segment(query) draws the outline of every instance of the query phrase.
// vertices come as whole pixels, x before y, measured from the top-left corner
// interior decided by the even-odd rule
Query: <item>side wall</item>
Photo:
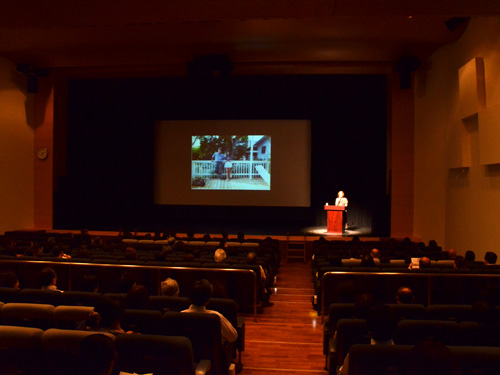
[[[464,123],[458,114],[462,106],[460,102],[459,69],[475,58],[483,58],[486,93],[486,109],[500,105],[500,18],[474,18],[460,40],[437,51],[417,72],[415,98],[415,182],[414,211],[414,235],[426,241],[434,239],[446,249],[454,248],[461,254],[470,249],[476,251],[477,259],[482,258],[486,251],[495,251],[499,254],[500,234],[496,227],[500,219],[500,164],[490,164],[480,163],[480,157],[488,151],[479,141],[479,135],[484,128],[476,117]],[[493,137],[500,139],[500,123],[496,123]]]
[[[32,228],[34,224],[34,137],[33,122],[27,117],[27,113],[33,113],[33,98],[25,92],[26,84],[24,77],[17,73],[15,65],[0,57],[0,201],[0,233],[10,230],[28,228]]]

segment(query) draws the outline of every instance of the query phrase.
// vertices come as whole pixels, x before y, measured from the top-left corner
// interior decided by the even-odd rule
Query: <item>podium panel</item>
[[[327,211],[327,234],[333,234],[342,235],[343,229],[343,217],[345,210],[345,206],[333,206],[327,205],[329,206],[324,206],[325,211]]]

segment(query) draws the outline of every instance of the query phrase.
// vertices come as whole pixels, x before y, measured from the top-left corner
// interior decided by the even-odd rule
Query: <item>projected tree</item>
[[[207,135],[203,136],[192,136],[192,160],[211,160],[213,154],[217,152],[219,148],[222,148],[223,153],[229,152],[232,159],[237,160],[242,159],[245,155],[248,145],[248,136],[234,135]]]

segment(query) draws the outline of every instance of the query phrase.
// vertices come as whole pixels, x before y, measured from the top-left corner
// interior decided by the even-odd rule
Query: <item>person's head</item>
[[[370,293],[364,293],[357,296],[355,302],[355,313],[356,317],[361,319],[366,318],[368,312],[371,307],[375,305],[375,300],[374,296]]]
[[[448,254],[448,259],[455,259],[457,257],[457,253],[455,249],[449,249]]]
[[[396,297],[396,302],[399,304],[411,304],[415,302],[415,296],[413,291],[410,287],[406,286],[403,286],[398,289]]]
[[[128,271],[126,271],[121,274],[119,282],[119,292],[124,293],[128,293],[129,290],[136,285],[137,285],[135,277],[133,273]]]
[[[230,156],[230,152],[228,150],[226,153],[227,158],[231,157]]]
[[[417,344],[411,351],[409,355],[405,374],[410,375],[419,375],[423,374],[430,375],[456,375],[460,374],[460,368],[458,365],[456,360],[451,352],[442,342],[426,340]]]
[[[81,286],[82,291],[90,292],[94,292],[94,293],[98,292],[99,286],[99,281],[97,276],[92,274],[87,274],[89,275],[84,275],[82,279]]]
[[[430,268],[431,266],[431,262],[430,258],[426,257],[421,257],[419,263],[419,268]]]
[[[215,251],[214,258],[215,262],[220,263],[226,262],[225,261],[227,257],[226,252],[222,249],[220,248]]]
[[[55,272],[52,268],[48,267],[42,270],[40,274],[40,283],[42,287],[55,286],[57,282],[57,276]]]
[[[183,261],[186,262],[194,262],[195,258],[193,253],[189,252],[191,253],[186,253],[182,258]]]
[[[456,256],[454,262],[454,268],[457,269],[465,269],[466,267],[466,261],[464,257],[462,256]]]
[[[115,328],[119,327],[121,317],[123,312],[123,308],[120,303],[116,300],[107,296],[99,296],[96,300],[94,308],[94,311],[99,314],[99,321],[98,326],[105,328]]]
[[[222,149],[220,146],[218,149],[218,153],[221,154],[222,153]]]
[[[465,253],[465,259],[467,262],[471,262],[475,261],[475,252],[471,250],[467,250]]]
[[[249,264],[257,264],[257,260],[258,260],[257,256],[255,252],[249,252],[246,257],[246,263]]]
[[[136,250],[135,248],[128,246],[130,247],[126,247],[125,252],[125,259],[130,260],[135,260],[137,259],[137,255]]]
[[[180,292],[180,289],[178,284],[177,281],[171,278],[167,278],[167,279],[161,282],[161,293],[163,296],[167,296],[178,297]]]
[[[208,303],[213,291],[213,286],[207,279],[203,279],[196,282],[192,291],[191,296],[191,303],[197,306],[204,306]]]
[[[497,259],[497,255],[493,252],[489,251],[487,252],[486,253],[484,259],[485,260],[485,264],[489,264],[491,265],[496,264]]]
[[[1,273],[0,276],[0,287],[13,288],[19,289],[19,281],[16,273],[12,271],[7,271],[9,272]]]
[[[393,339],[395,334],[397,325],[398,319],[395,313],[389,306],[381,304],[377,304],[370,308],[367,314],[367,325],[372,339],[378,342],[385,342]]]
[[[96,333],[86,337],[81,341],[78,352],[78,359],[79,365],[77,366],[79,374],[86,375],[92,374],[95,375],[109,375],[112,371],[117,358],[117,354],[114,347],[114,342],[112,338],[102,334]]]
[[[380,256],[380,252],[377,248],[373,248],[370,253],[370,255],[373,257],[371,258],[378,259]]]
[[[127,294],[127,307],[131,309],[144,309],[147,307],[149,298],[149,292],[145,286],[141,285],[136,285],[129,290]]]
[[[339,191],[337,196],[339,197],[337,198],[341,198],[344,197],[344,192],[343,191]]]

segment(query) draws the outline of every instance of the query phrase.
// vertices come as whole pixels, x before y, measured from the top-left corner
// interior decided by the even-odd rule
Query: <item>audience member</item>
[[[120,320],[123,313],[123,308],[120,303],[116,300],[107,296],[99,296],[96,301],[94,311],[85,322],[84,326],[80,325],[80,329],[95,331],[101,331],[116,334],[125,333],[121,326]],[[133,333],[132,331],[128,331],[127,333]]]
[[[188,313],[206,313],[218,315],[221,321],[221,332],[223,339],[229,342],[234,342],[237,338],[237,332],[230,322],[221,314],[218,311],[208,310],[206,308],[211,296],[213,288],[211,283],[207,279],[203,279],[196,282],[192,291],[191,298],[191,303],[190,308],[181,312]]]
[[[451,352],[442,342],[426,340],[419,343],[411,350],[408,360],[405,375],[458,375],[460,374],[460,368],[456,360],[453,356]]]
[[[448,254],[448,259],[452,260],[456,258],[457,257],[457,253],[456,250],[452,249],[449,249]]]
[[[161,295],[166,296],[178,297],[180,292],[180,289],[178,284],[177,281],[171,278],[167,278],[167,279],[161,282]]]
[[[465,258],[462,256],[456,256],[455,258],[454,267],[455,269],[459,269],[462,270],[467,268],[467,264]]]
[[[93,274],[87,274],[83,276],[81,283],[81,290],[86,292],[90,292],[97,293],[99,289],[99,281],[97,276]]]
[[[227,257],[225,250],[224,250],[221,248],[220,248],[216,250],[214,256],[214,261],[217,263],[223,263],[226,261]]]
[[[415,303],[415,295],[413,291],[410,287],[406,286],[403,286],[399,288],[397,292],[396,299],[397,304],[411,304]]]
[[[497,255],[493,252],[490,251],[486,252],[484,259],[485,263],[486,266],[493,265],[495,265],[497,260]]]
[[[141,285],[135,285],[128,291],[127,296],[127,308],[132,309],[146,309],[148,305],[149,296],[149,292],[145,286]]]
[[[128,260],[133,260],[131,261],[137,260],[137,254],[136,249],[130,246],[127,246],[125,250],[125,259]]]
[[[475,260],[475,252],[471,250],[467,250],[465,253],[465,260],[468,262],[474,262]]]
[[[112,374],[113,368],[117,358],[117,354],[114,347],[114,341],[110,337],[100,334],[95,334],[85,337],[80,344],[78,355],[78,360],[77,373],[80,375],[108,375]]]
[[[377,248],[373,248],[370,253],[370,255],[371,255],[373,259],[379,259],[380,257],[380,252]]]
[[[10,288],[14,288],[19,289],[19,281],[16,273],[12,271],[6,271],[8,272],[0,273],[0,287]]]
[[[40,274],[40,279],[41,289],[47,290],[51,290],[60,291],[57,287],[57,276],[55,272],[52,268],[48,267],[42,270]]]
[[[362,256],[360,266],[363,267],[375,267],[375,263],[373,258],[370,254],[366,254]]]
[[[263,296],[262,307],[270,307],[274,305],[275,304],[269,301],[271,293],[270,292],[266,286],[266,281],[267,275],[262,266],[260,265],[259,265],[261,277],[261,283],[263,290]],[[255,252],[249,252],[246,257],[246,263],[248,264],[257,265],[258,261],[257,256]]]
[[[381,304],[377,304],[370,308],[366,317],[370,340],[371,345],[395,345],[393,340],[396,330],[398,319],[393,310],[388,306]],[[342,367],[338,370],[340,375],[347,375],[349,372],[349,354],[347,354]]]
[[[365,319],[367,316],[368,312],[376,303],[373,294],[369,293],[362,293],[357,296],[355,300],[355,314],[356,318],[361,319]]]
[[[137,283],[135,277],[133,273],[128,271],[126,271],[121,274],[118,287],[118,291],[121,293],[128,293],[131,288],[137,285]]]

